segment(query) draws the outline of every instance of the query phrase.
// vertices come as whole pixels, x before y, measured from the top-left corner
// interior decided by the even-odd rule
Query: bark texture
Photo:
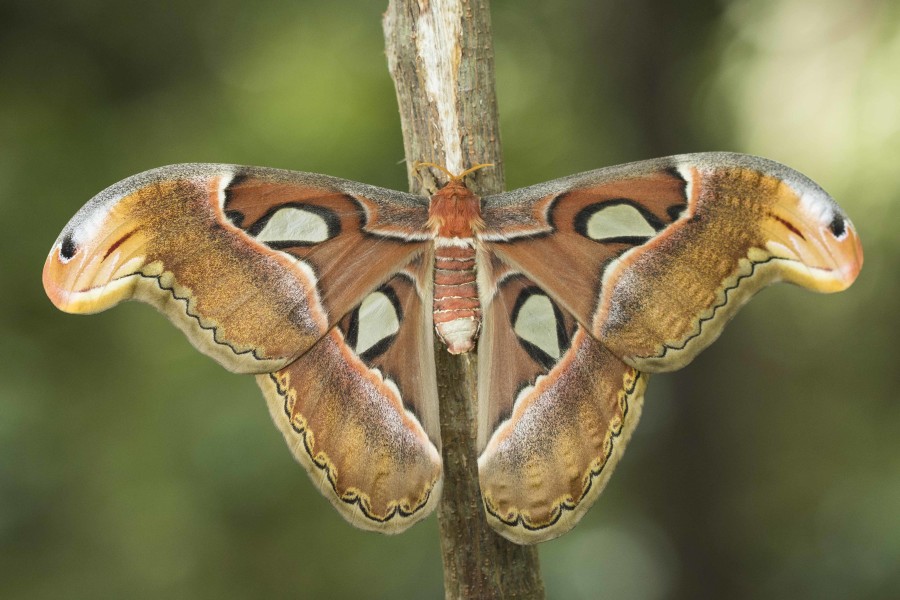
[[[389,67],[397,92],[411,192],[429,195],[443,183],[432,180],[428,172],[417,175],[413,166],[416,161],[434,162],[457,174],[478,163],[494,163],[494,167],[477,171],[469,180],[470,189],[481,195],[503,191],[503,173],[493,66],[493,53],[488,0],[391,0],[383,21]],[[478,482],[474,419],[476,412],[476,357],[473,353],[452,356],[441,346],[436,347],[444,470],[444,485],[439,513],[446,599],[544,598],[536,548],[516,545],[495,534],[485,520]]]

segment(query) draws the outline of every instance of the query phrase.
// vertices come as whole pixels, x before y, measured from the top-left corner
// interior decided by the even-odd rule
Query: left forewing
[[[280,368],[307,350],[370,292],[424,251],[427,204],[418,197],[315,174],[215,164],[190,164],[165,167],[136,175],[110,187],[84,206],[64,229],[46,260],[43,276],[45,290],[56,306],[70,313],[96,313],[131,297],[155,305],[183,330],[195,346],[233,371],[258,373]]]

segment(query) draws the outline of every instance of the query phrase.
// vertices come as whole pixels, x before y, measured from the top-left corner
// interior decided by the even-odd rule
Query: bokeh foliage
[[[8,0],[0,8],[0,272],[0,596],[6,598],[383,598],[440,598],[441,580],[435,518],[395,538],[360,532],[343,523],[290,457],[251,378],[227,373],[191,348],[178,332],[147,306],[128,304],[90,319],[61,315],[42,295],[39,270],[52,241],[75,210],[101,188],[137,171],[178,161],[235,162],[316,171],[401,189],[406,185],[399,120],[382,49],[380,3],[361,0],[338,2],[145,2]],[[831,191],[856,223],[868,257],[858,283],[845,294],[825,298],[784,286],[766,291],[747,307],[712,348],[681,373],[652,378],[641,425],[608,489],[576,530],[540,548],[550,598],[897,598],[900,594],[900,373],[897,348],[900,250],[894,213],[900,206],[900,6],[888,0],[701,0],[697,3],[498,0],[493,8],[498,85],[509,188],[606,165],[679,152],[724,149],[764,155],[799,168]]]

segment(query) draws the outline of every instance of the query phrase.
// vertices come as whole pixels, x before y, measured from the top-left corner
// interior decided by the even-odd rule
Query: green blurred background
[[[231,375],[192,348],[164,318],[145,305],[129,304],[95,317],[73,317],[55,311],[41,290],[40,271],[47,251],[66,221],[93,193],[130,174],[163,164],[193,161],[229,162],[316,171],[403,190],[406,182],[395,97],[383,54],[380,18],[385,2],[238,1],[150,2],[6,0],[0,7],[0,273],[0,598],[436,598],[442,596],[436,518],[393,538],[351,529],[317,492],[290,456],[251,377]],[[900,401],[897,210],[900,185],[900,7],[896,1],[787,0],[595,1],[505,0],[493,4],[499,99],[508,186],[513,188],[601,166],[673,153],[720,149],[764,155],[796,167],[827,188],[850,214],[863,238],[867,260],[857,284],[845,293],[825,298],[784,285],[765,291],[738,316],[717,344],[679,374],[654,377],[647,394],[643,420],[606,492],[574,531],[540,547],[549,598],[900,598]]]

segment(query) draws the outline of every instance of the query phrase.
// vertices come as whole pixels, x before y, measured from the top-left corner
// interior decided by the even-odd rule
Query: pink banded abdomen
[[[435,250],[434,289],[434,322],[437,335],[447,346],[450,353],[457,354],[469,351],[473,348],[481,323],[481,311],[476,280],[476,258],[475,249],[470,245],[442,245],[438,243]]]

